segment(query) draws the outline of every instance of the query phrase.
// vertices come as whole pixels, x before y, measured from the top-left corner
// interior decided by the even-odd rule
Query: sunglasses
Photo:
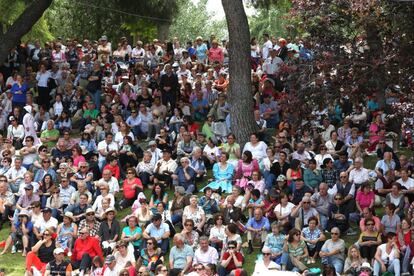
[[[80,232],[81,235],[88,234],[88,232]]]
[[[80,166],[80,168],[88,168],[85,166]]]
[[[300,236],[300,233],[296,233],[293,235],[297,236]]]
[[[147,242],[147,245],[153,245],[153,243],[151,242]]]
[[[303,204],[310,204],[312,202],[310,202],[306,201],[308,202],[303,202]]]
[[[86,216],[93,216],[95,214],[93,213],[88,213],[90,214],[86,214]]]
[[[132,172],[127,172],[127,174],[135,174]]]
[[[167,272],[168,271],[165,267],[164,269],[160,269],[161,272]],[[198,270],[198,269],[197,268],[197,270]]]
[[[43,236],[50,236],[50,234],[48,233],[44,233]]]
[[[347,178],[347,176],[340,176],[340,178]]]
[[[194,269],[197,271],[201,271],[204,270],[204,267],[199,267]],[[162,271],[162,270],[161,269],[161,271]]]
[[[333,198],[336,200],[341,200],[343,198]]]
[[[331,235],[339,235],[339,233],[335,232],[331,232]]]
[[[235,249],[237,247],[232,246],[230,247],[227,248],[229,249]]]
[[[369,223],[367,224],[365,225],[367,226],[373,226],[375,224]]]

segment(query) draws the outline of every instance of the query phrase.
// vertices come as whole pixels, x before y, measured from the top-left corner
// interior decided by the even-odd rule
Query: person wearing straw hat
[[[105,210],[103,216],[103,220],[100,225],[98,235],[100,237],[102,246],[105,253],[110,254],[115,247],[117,241],[119,237],[120,230],[120,226],[119,221],[115,218],[117,213],[115,209],[110,207]]]
[[[74,216],[72,212],[66,212],[63,217],[63,221],[62,223],[58,225],[57,232],[57,242],[60,247],[64,250],[68,250],[68,256],[71,251],[71,250],[74,240],[76,237],[77,232],[78,228],[76,224],[74,222]]]
[[[98,236],[99,226],[100,228],[100,222],[96,219],[95,215],[95,211],[91,208],[88,208],[85,213],[85,219],[84,219],[80,221],[78,229],[87,228],[89,229],[89,235],[92,236]],[[80,233],[80,229],[78,232],[78,237]]]

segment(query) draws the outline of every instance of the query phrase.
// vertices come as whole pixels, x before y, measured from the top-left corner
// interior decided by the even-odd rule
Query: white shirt
[[[360,169],[355,168],[351,170],[349,176],[349,181],[354,184],[361,184],[367,182],[369,179],[369,170],[364,168],[360,168]],[[413,184],[414,186],[414,183]]]
[[[118,151],[118,144],[112,141],[109,145],[107,144],[106,140],[104,140],[98,143],[98,153],[100,150],[104,150],[105,153],[108,153],[110,151]],[[106,159],[106,156],[101,155],[101,153],[99,153],[99,160],[103,160],[102,161]]]
[[[150,151],[152,155],[151,161],[150,162],[152,166],[155,166],[157,162],[161,159],[162,155],[162,153],[161,149],[157,148],[153,151],[150,150]]]
[[[41,234],[48,228],[53,227],[54,227],[56,230],[58,226],[58,222],[56,218],[52,217],[46,222],[42,216],[35,224],[34,227],[38,229]]]
[[[269,265],[266,267],[263,260],[257,260],[256,262],[255,269],[253,275],[259,275],[261,276],[266,274],[267,275],[271,275],[275,274],[279,275],[280,265],[279,265],[272,261],[270,261]]]
[[[51,76],[51,75],[50,71],[46,71],[43,73],[39,71],[36,76],[36,79],[38,83],[39,88],[40,87],[48,87],[48,80]]]
[[[114,270],[116,271],[120,271],[125,267],[128,262],[135,263],[135,259],[133,254],[131,254],[130,250],[124,258],[118,251],[114,253],[114,256],[116,260],[116,265]]]
[[[271,58],[273,57],[268,57],[265,61],[262,67],[263,67],[263,71],[269,75],[274,75],[278,73],[280,69],[281,64],[283,64],[283,60],[281,58],[277,57]]]
[[[122,147],[123,143],[124,136],[123,135],[119,130],[115,135],[114,140],[117,143],[119,147]],[[131,140],[134,141],[134,136],[132,132],[129,132],[128,135],[129,136],[133,139]]]
[[[262,49],[262,57],[263,59],[267,59],[269,55],[269,51],[273,46],[272,42],[269,40],[268,40],[263,44]]]
[[[196,250],[193,259],[193,265],[201,263],[201,264],[206,265],[210,263],[213,264],[217,264],[218,260],[218,254],[217,250],[213,247],[209,246],[207,250],[208,251],[204,251],[199,248]]]
[[[414,179],[410,177],[408,177],[407,181],[404,182],[402,178],[398,179],[397,182],[409,190],[410,189],[414,188]]]
[[[282,215],[280,216],[285,216],[291,213],[292,209],[296,206],[293,203],[289,202],[288,202],[286,206],[287,207],[282,207],[281,204],[279,204],[275,207],[274,212],[276,212],[276,211],[280,213]]]
[[[317,169],[321,169],[321,165],[323,164],[323,160],[327,158],[331,159],[333,162],[334,160],[330,154],[326,154],[322,155],[323,154],[317,154],[314,158],[317,163]]]
[[[260,141],[254,147],[251,143],[251,142],[246,143],[244,147],[243,152],[247,151],[247,150],[251,152],[254,159],[255,159],[260,162],[262,159],[267,157],[266,150],[267,152],[267,146],[264,142]]]
[[[23,125],[19,124],[16,129],[13,125],[9,125],[7,129],[7,138],[11,139],[16,138],[18,138],[23,139],[24,135],[25,134]]]
[[[167,171],[171,172],[175,172],[175,169],[176,171],[178,165],[177,164],[173,159],[169,159],[168,161],[163,160],[165,159],[160,159],[156,164],[154,170],[154,172],[158,172],[157,171],[158,164],[161,164],[159,168],[158,173],[162,174],[162,173]]]
[[[115,192],[119,192],[119,184],[118,179],[113,176],[112,176],[110,180],[109,181],[105,181],[104,178],[102,178],[98,181],[98,185],[104,184],[108,184],[109,188],[109,194],[114,194]],[[112,204],[112,202],[110,203]],[[112,206],[114,205],[110,205]]]

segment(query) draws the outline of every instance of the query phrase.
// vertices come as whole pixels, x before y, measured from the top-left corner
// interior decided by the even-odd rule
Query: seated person
[[[234,173],[234,166],[227,162],[229,155],[228,153],[224,152],[220,155],[219,161],[213,165],[213,169],[214,181],[209,183],[206,187],[210,187],[214,190],[220,190],[223,192],[227,193],[231,193],[232,189],[232,181]]]
[[[277,222],[273,222],[271,225],[271,233],[267,234],[267,235],[264,246],[268,247],[271,251],[271,259],[280,265],[281,263],[282,256],[283,252],[283,248],[286,236],[280,232],[283,230],[283,225]]]
[[[223,217],[224,221],[224,224],[227,225],[230,223],[240,223],[244,216],[241,209],[238,207],[234,207],[235,200],[233,196],[231,196],[227,198],[227,203],[225,208],[222,208],[221,213]]]
[[[238,250],[238,246],[236,241],[230,240],[232,241],[228,241],[227,245],[225,246],[226,250],[222,255],[221,259],[220,260],[220,265],[218,271],[218,275],[220,276],[224,276],[229,275],[229,273],[235,269],[240,268],[243,266],[244,259],[242,253]]]
[[[43,236],[43,232],[48,229],[54,229],[55,232],[58,226],[58,221],[56,218],[52,217],[52,209],[45,207],[42,211],[42,218],[40,219],[34,224],[33,231],[34,236],[35,240],[40,240]]]
[[[204,189],[204,196],[201,197],[198,203],[200,207],[201,206],[205,213],[207,223],[211,224],[211,220],[209,223],[209,220],[213,218],[213,215],[219,212],[219,210],[218,203],[216,199],[212,197],[212,188],[208,187]]]
[[[201,264],[205,265],[212,264],[217,265],[218,261],[218,254],[217,250],[213,247],[209,245],[209,238],[206,236],[201,236],[199,239],[199,248],[195,250],[194,256],[193,259],[193,265],[197,264]]]
[[[318,223],[319,221],[317,217],[313,216],[308,219],[308,226],[302,230],[302,236],[306,242],[310,258],[309,257],[308,264],[315,264],[316,262],[316,258],[317,258],[326,238],[322,231],[318,228]]]
[[[175,186],[181,186],[185,189],[187,194],[192,194],[195,190],[195,182],[196,172],[190,165],[190,159],[187,157],[181,157],[180,162],[181,166],[179,166],[171,177],[172,177]]]
[[[174,245],[171,249],[169,256],[170,276],[176,276],[183,275],[191,269],[192,265],[193,258],[194,252],[190,246],[185,244],[185,237],[181,234],[176,234],[173,239]]]
[[[165,255],[168,250],[169,244],[170,230],[168,224],[162,222],[162,218],[160,214],[155,214],[152,218],[152,222],[147,226],[143,233],[143,236],[145,240],[144,242],[144,246],[145,248],[146,241],[152,237],[153,237],[157,240],[158,245],[161,249],[163,255]]]
[[[168,187],[172,182],[171,177],[171,176],[175,171],[177,167],[177,163],[171,158],[172,151],[168,148],[167,148],[163,150],[163,155],[162,159],[158,160],[155,166],[154,173],[154,183],[161,183]]]
[[[55,275],[55,273],[59,273],[57,274],[62,275],[68,276],[72,275],[72,266],[70,262],[65,260],[65,251],[61,248],[55,248],[53,252],[54,258],[54,260],[50,261],[46,266],[44,275],[47,276]]]
[[[71,262],[74,269],[79,269],[81,274],[85,273],[86,269],[89,269],[95,256],[99,256],[102,260],[103,257],[102,250],[99,243],[99,240],[95,237],[89,235],[89,229],[85,228],[80,228],[79,234],[79,238],[75,242],[71,258]]]
[[[70,212],[73,213],[74,217],[74,221],[77,222],[81,221],[85,216],[85,214],[86,210],[90,208],[90,205],[88,203],[89,197],[87,193],[85,193],[80,195],[79,196],[79,201],[80,202],[69,205],[64,211],[66,214],[66,212]]]
[[[346,249],[344,240],[340,239],[340,229],[337,227],[333,227],[331,230],[331,239],[328,239],[324,244],[319,254],[322,259],[322,264],[331,264],[335,267],[335,271],[341,275],[343,269],[345,257],[345,249]]]
[[[340,194],[336,194],[334,198],[334,204],[331,205],[330,211],[330,215],[328,223],[328,229],[330,229],[333,227],[338,227],[342,232],[346,232],[348,230],[349,226],[349,220],[348,222],[349,215],[348,211],[345,206],[342,202],[342,197]]]
[[[10,246],[12,246],[11,252],[12,254],[16,253],[17,249],[21,246],[23,251],[22,256],[26,256],[28,251],[30,236],[32,234],[33,224],[30,219],[29,211],[23,210],[18,214],[18,222],[14,223],[12,227],[11,232],[6,241],[4,248],[0,254],[1,255],[5,254]]]
[[[311,198],[308,196],[304,196],[301,202],[293,209],[292,210],[291,216],[297,219],[295,225],[297,229],[301,229],[308,226],[308,220],[312,217],[316,217],[319,222],[319,214],[317,210],[315,208],[311,207]]]
[[[256,208],[254,211],[254,216],[248,220],[247,224],[246,225],[247,235],[248,245],[249,243],[248,254],[249,254],[253,252],[253,240],[260,238],[261,244],[262,245],[263,245],[266,239],[267,235],[267,231],[271,230],[270,229],[270,227],[269,220],[265,217],[263,215],[263,210],[260,208]]]
[[[394,273],[394,275],[400,275],[400,269],[401,269],[399,257],[400,257],[400,253],[396,243],[397,239],[396,234],[392,232],[388,232],[386,235],[386,240],[387,242],[378,246],[375,256],[374,269],[374,275],[380,275],[388,271],[389,272]]]
[[[51,262],[53,259],[53,253],[56,247],[55,240],[51,237],[54,233],[53,229],[49,228],[44,231],[41,238],[32,248],[30,252],[28,252],[26,259],[26,271],[33,271],[34,274],[36,270],[38,272],[43,273],[45,272],[47,263]]]
[[[381,233],[385,236],[390,232],[394,233],[398,233],[400,230],[401,220],[399,216],[395,214],[395,210],[396,208],[394,204],[390,203],[385,208],[385,213],[382,218],[381,221],[381,230],[380,228]]]
[[[361,256],[369,262],[371,262],[375,255],[377,247],[381,244],[382,241],[381,236],[379,232],[374,230],[375,224],[373,219],[368,218],[364,220],[365,226],[365,231],[363,231],[360,235],[358,242],[359,248],[360,248]]]

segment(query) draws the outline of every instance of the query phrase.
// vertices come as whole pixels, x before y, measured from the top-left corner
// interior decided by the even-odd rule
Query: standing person
[[[86,88],[93,96],[96,109],[98,109],[99,111],[101,99],[101,91],[102,77],[103,77],[99,61],[95,61],[93,65],[93,69],[89,77],[88,78],[88,84]]]
[[[37,146],[40,142],[39,138],[37,136],[36,129],[35,120],[33,116],[32,110],[33,110],[31,106],[30,105],[26,105],[24,108],[25,111],[26,109],[26,114],[24,114],[23,118],[24,136],[25,138],[29,136],[33,137],[34,140],[33,143],[34,146]],[[26,142],[22,143],[25,144],[26,144]]]
[[[25,83],[21,75],[17,75],[16,80],[16,82],[12,85],[11,90],[10,90],[13,95],[12,102],[12,107],[21,107],[25,106],[26,102],[26,94],[29,89],[28,85]]]
[[[37,73],[36,78],[38,90],[38,102],[39,106],[44,106],[48,110],[49,110],[50,104],[50,98],[49,79],[51,78],[51,74],[50,71],[46,70],[45,64],[41,64],[38,72]]]
[[[170,110],[174,109],[176,105],[177,93],[178,95],[180,85],[179,84],[177,75],[173,72],[172,67],[170,64],[166,64],[164,68],[165,74],[161,76],[160,83],[160,87],[162,100],[162,104],[166,106],[168,106],[168,102],[170,105]]]

